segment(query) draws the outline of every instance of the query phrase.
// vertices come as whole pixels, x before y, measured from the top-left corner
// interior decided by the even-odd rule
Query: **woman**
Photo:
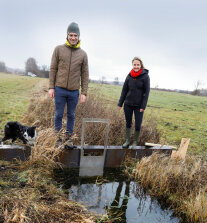
[[[132,64],[133,68],[126,78],[123,87],[120,99],[118,104],[119,108],[121,108],[124,102],[124,108],[126,123],[126,140],[122,147],[124,148],[128,148],[130,143],[130,135],[131,131],[132,119],[133,112],[134,112],[135,118],[135,129],[133,142],[132,146],[133,150],[135,148],[137,144],[137,140],[139,136],[144,111],[146,107],[148,99],[150,88],[150,80],[148,74],[148,70],[144,68],[143,63],[141,59],[137,57],[136,57],[132,60]]]

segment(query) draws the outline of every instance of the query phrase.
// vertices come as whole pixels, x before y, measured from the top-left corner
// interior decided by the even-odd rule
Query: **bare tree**
[[[105,83],[106,77],[104,76],[101,77],[101,82],[102,84]]]
[[[157,84],[156,83],[154,88],[157,89],[159,88],[159,85]]]
[[[41,70],[44,71],[48,71],[49,69],[50,68],[46,65],[42,65]]]
[[[0,72],[7,72],[6,66],[4,62],[0,61]]]
[[[195,89],[193,90],[192,95],[200,95],[200,87],[205,84],[201,81],[199,79],[194,85]]]
[[[114,82],[115,85],[118,85],[119,83],[119,78],[117,77],[115,77]]]
[[[38,76],[41,77],[45,78],[49,78],[49,67],[46,65],[42,65],[39,69],[39,71]]]
[[[34,74],[38,75],[38,67],[35,59],[31,57],[29,58],[28,58],[25,64],[25,69],[26,75],[29,71],[30,72]]]

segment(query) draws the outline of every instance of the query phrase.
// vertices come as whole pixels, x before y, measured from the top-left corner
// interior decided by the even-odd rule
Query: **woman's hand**
[[[140,109],[140,112],[144,112],[144,109]]]
[[[120,111],[122,107],[118,106],[118,108]]]

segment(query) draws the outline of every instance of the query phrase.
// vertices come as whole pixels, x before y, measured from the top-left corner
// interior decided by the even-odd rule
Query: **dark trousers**
[[[132,106],[125,104],[124,103],[124,108],[126,123],[126,128],[131,128],[132,122],[132,117],[134,112],[135,120],[135,129],[136,131],[140,131],[143,117],[143,113],[145,112],[140,112],[140,108],[136,106]]]
[[[79,90],[77,90],[71,91],[63,88],[57,87],[55,87],[55,130],[57,133],[62,127],[62,117],[63,119],[65,105],[67,104],[67,127],[66,132],[69,132],[67,133],[72,134],[73,133],[75,117],[76,106],[77,106],[79,95]]]

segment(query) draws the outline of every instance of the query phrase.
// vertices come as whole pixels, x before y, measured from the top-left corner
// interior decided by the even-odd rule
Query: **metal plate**
[[[79,176],[83,177],[88,176],[86,177],[93,176],[103,176],[103,172],[105,160],[106,152],[108,141],[108,137],[110,126],[110,120],[104,119],[94,119],[84,118],[82,121],[82,127],[81,146],[81,150],[80,165]],[[107,126],[104,143],[104,150],[103,155],[95,156],[85,156],[84,153],[84,143],[85,125],[87,123],[105,123]]]

